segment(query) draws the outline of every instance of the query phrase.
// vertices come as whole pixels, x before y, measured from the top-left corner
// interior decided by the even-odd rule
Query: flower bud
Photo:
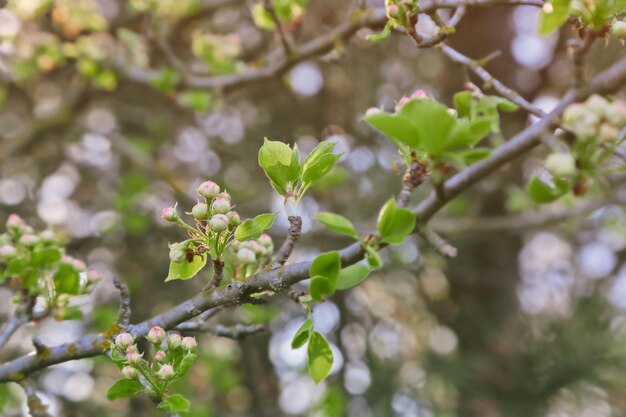
[[[221,232],[227,229],[229,223],[229,219],[225,215],[221,214],[217,214],[213,216],[209,222],[209,226],[212,231],[215,232]]]
[[[607,111],[606,116],[609,122],[618,129],[623,128],[626,124],[626,103],[620,100],[619,99],[611,104]]]
[[[162,364],[160,368],[156,373],[157,377],[164,380],[170,378],[174,376],[174,370],[172,366],[168,364]]]
[[[217,197],[213,202],[211,207],[214,213],[224,214],[226,213],[231,209],[231,205],[230,200],[228,200],[222,197]]]
[[[230,211],[226,213],[226,215],[229,221],[229,225],[233,227],[237,226],[241,223],[241,219],[239,214],[235,211]]]
[[[137,369],[136,369],[131,366],[126,366],[122,369],[121,373],[123,377],[129,379],[133,379],[137,377],[138,373]]]
[[[0,260],[5,260],[10,258],[16,255],[17,254],[17,250],[14,246],[9,244],[6,244],[0,247]]]
[[[600,117],[604,117],[609,107],[608,101],[603,97],[597,94],[593,94],[584,102],[588,110],[594,113]]]
[[[143,360],[143,355],[137,352],[128,352],[126,356],[126,360],[128,361],[130,365],[134,365],[135,366],[140,364]]]
[[[196,348],[197,346],[197,342],[195,338],[196,337],[185,337],[182,339],[181,346],[182,346],[184,350],[192,350]]]
[[[206,181],[201,184],[197,189],[197,193],[204,198],[211,199],[217,196],[220,192],[220,187],[214,182],[210,181]]]
[[[405,104],[407,104],[410,100],[411,99],[407,96],[403,96],[398,102],[395,107],[395,111],[398,112],[403,108]]]
[[[241,262],[245,264],[250,264],[255,262],[256,260],[256,256],[254,252],[250,249],[246,248],[241,248],[237,253],[237,259]]]
[[[166,335],[164,329],[158,326],[153,326],[146,337],[147,340],[154,344],[160,344],[164,339]]]
[[[86,266],[85,262],[79,259],[73,259],[72,265],[74,269],[78,271],[79,272],[83,272],[86,270]]]
[[[6,228],[10,233],[14,234],[22,232],[25,229],[26,225],[25,221],[17,214],[10,214],[7,219],[6,224]]]
[[[126,347],[126,352],[129,353],[134,352],[138,352],[138,348],[136,344],[131,344]]]
[[[206,220],[208,216],[208,205],[205,203],[198,203],[192,207],[192,214],[195,219],[198,220]]]
[[[383,113],[383,109],[382,111],[380,108],[370,107],[372,108],[368,108],[365,114],[365,116],[374,116],[372,115]]]
[[[617,38],[622,40],[626,38],[626,22],[624,21],[616,21],[612,24],[611,29],[611,34]]]
[[[600,127],[598,134],[599,140],[603,142],[612,142],[618,139],[619,135],[619,130],[613,126],[607,123],[603,123]]]
[[[556,177],[562,177],[571,176],[576,173],[575,159],[571,154],[567,153],[556,152],[549,155],[546,159],[544,163],[545,168],[553,175]]]
[[[56,241],[56,237],[53,231],[48,229],[43,231],[42,231],[39,236],[45,242],[52,242]]]
[[[217,198],[221,198],[225,199],[230,202],[231,202],[231,196],[228,192],[224,191],[217,195]]]
[[[418,89],[413,92],[410,97],[412,99],[416,99],[425,100],[429,99],[429,97],[426,92],[422,89]]]
[[[168,336],[167,342],[168,348],[172,349],[176,349],[181,346],[182,337],[180,334],[174,333]]]
[[[581,103],[575,103],[568,106],[564,111],[563,116],[563,120],[566,126],[572,126],[577,123],[577,121],[583,117],[587,111],[585,106]]]
[[[188,243],[183,242],[181,243],[168,244],[169,250],[169,257],[172,262],[185,262],[187,254]]]
[[[87,278],[88,282],[94,284],[100,280],[101,280],[102,276],[103,275],[99,272],[94,270],[89,270],[87,273]]]
[[[273,247],[273,242],[271,236],[268,236],[270,235],[264,233],[264,234],[261,235],[257,241],[258,241],[258,243],[265,247]]]
[[[175,222],[179,220],[179,216],[177,212],[177,210],[175,206],[171,207],[167,207],[162,210],[162,212],[161,217],[166,221],[171,222]]]
[[[390,19],[392,19],[396,18],[399,10],[398,6],[394,4],[387,6],[387,17]]]
[[[164,361],[166,357],[165,352],[161,351],[157,351],[154,357],[157,362],[162,362]]]
[[[115,344],[118,349],[122,351],[126,350],[126,348],[134,343],[134,338],[131,334],[127,333],[121,333],[116,336],[115,340]]]

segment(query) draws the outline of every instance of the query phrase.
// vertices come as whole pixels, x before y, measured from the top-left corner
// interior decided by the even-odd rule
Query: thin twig
[[[219,325],[212,326],[204,322],[198,321],[191,321],[189,322],[182,323],[174,329],[177,330],[187,332],[199,332],[211,334],[217,336],[238,340],[240,340],[247,336],[262,332],[266,330],[266,326],[262,325],[241,325],[229,326]]]
[[[289,216],[288,219],[290,225],[288,230],[288,234],[286,239],[281,247],[275,256],[276,262],[279,266],[285,264],[289,258],[296,244],[300,237],[301,233],[302,224],[302,220],[300,216]]]
[[[26,379],[19,381],[27,397],[27,404],[29,413],[33,417],[48,417],[52,416],[48,413],[47,407],[41,400],[38,395],[36,390],[30,381]]]
[[[439,44],[455,33],[456,29],[455,28],[466,13],[466,5],[461,5],[456,9],[454,14],[448,23],[440,27],[438,33],[432,36],[427,38],[412,36],[411,37],[418,48],[429,48]],[[432,16],[438,16],[435,11]]]
[[[595,34],[591,32],[587,32],[584,39],[570,39],[568,42],[568,51],[572,67],[572,86],[576,92],[581,91],[585,83],[585,58],[593,43],[596,38]]]
[[[123,283],[117,276],[113,278],[113,285],[119,290],[120,296],[117,324],[123,327],[127,326],[130,321],[131,312],[130,297],[129,289],[125,283]]]
[[[212,262],[214,272],[213,275],[210,285],[213,287],[219,287],[221,283],[223,277],[224,267],[224,263],[222,260],[218,259],[213,259]]]
[[[0,330],[0,348],[7,344],[11,337],[18,329],[29,321],[27,317],[21,314],[19,315],[12,315]]]
[[[266,11],[270,14],[275,25],[283,48],[284,54],[288,57],[292,55],[292,50],[291,43],[287,35],[283,25],[273,5],[272,0],[264,0],[264,7]]]
[[[453,258],[457,256],[458,250],[454,247],[448,243],[440,236],[428,226],[422,225],[417,229],[417,233],[428,243],[430,244],[438,254],[445,258]]]

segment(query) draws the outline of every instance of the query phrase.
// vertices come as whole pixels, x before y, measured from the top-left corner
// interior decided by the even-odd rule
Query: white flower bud
[[[137,352],[128,352],[126,356],[126,360],[128,361],[130,365],[134,365],[135,366],[141,364],[143,360],[143,355]]]
[[[208,205],[205,203],[198,203],[192,207],[192,214],[195,219],[198,220],[206,220],[208,216]]]
[[[126,366],[122,369],[121,373],[123,377],[129,379],[133,379],[137,377],[138,375],[138,370],[130,366]]]
[[[171,207],[167,207],[162,210],[161,217],[165,220],[169,222],[175,222],[179,220],[179,216],[177,212],[177,210],[175,206]]]
[[[6,244],[0,247],[0,260],[6,260],[10,258],[11,258],[17,254],[17,250],[14,246],[9,244]]]
[[[255,262],[256,260],[256,256],[254,252],[250,249],[246,248],[242,248],[238,250],[237,255],[237,259],[241,262],[245,264],[250,264]]]
[[[165,360],[166,356],[165,352],[161,351],[157,351],[155,354],[155,360],[158,362],[162,362]]]
[[[616,21],[612,24],[611,29],[611,34],[615,37],[622,40],[626,39],[626,22],[624,21]]]
[[[626,124],[626,103],[620,100],[617,100],[611,104],[607,112],[606,117],[609,122],[615,127],[619,129],[623,128]]]
[[[220,187],[214,182],[210,181],[206,181],[201,184],[197,189],[197,193],[204,198],[211,199],[217,196],[220,192]]]
[[[231,210],[231,205],[230,200],[227,199],[222,197],[217,197],[213,202],[211,207],[214,213],[224,214]]]
[[[233,227],[237,226],[241,223],[241,219],[239,214],[235,211],[230,211],[226,213],[226,215],[229,221],[229,225]]]
[[[556,177],[563,177],[575,175],[576,171],[575,160],[572,155],[568,153],[563,153],[557,152],[549,155],[546,159],[544,163],[545,168],[553,175]]]
[[[619,135],[619,130],[613,126],[607,123],[603,123],[600,127],[598,134],[599,140],[603,142],[612,142],[618,139]]]
[[[115,344],[118,349],[122,351],[126,350],[126,348],[134,343],[134,338],[131,334],[127,333],[121,333],[116,336],[115,340]]]
[[[221,214],[217,214],[213,216],[209,222],[209,226],[212,231],[215,232],[221,232],[227,229],[228,227],[229,221],[228,219],[225,215]]]
[[[173,349],[180,347],[182,339],[182,335],[175,333],[168,335],[167,345],[168,343],[168,348]]]
[[[604,117],[609,107],[608,101],[603,97],[597,94],[593,94],[584,102],[588,110],[600,117]]]
[[[184,337],[182,340],[181,345],[184,350],[192,350],[196,348],[197,346],[197,342],[195,338],[196,337]]]
[[[170,378],[174,376],[174,370],[172,366],[168,364],[163,364],[157,372],[156,374],[158,378],[165,380]]]

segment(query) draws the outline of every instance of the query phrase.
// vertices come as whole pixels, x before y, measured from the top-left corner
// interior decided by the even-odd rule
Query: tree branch
[[[50,417],[47,408],[43,403],[37,394],[36,390],[29,380],[24,379],[20,383],[27,397],[27,404],[29,413],[33,417]]]
[[[262,325],[242,325],[228,326],[220,325],[212,326],[202,321],[188,321],[177,326],[175,330],[186,332],[199,332],[211,334],[217,336],[228,338],[236,340],[241,340],[247,336],[262,332],[266,330],[266,326]]]
[[[0,348],[7,344],[11,337],[18,329],[29,321],[28,317],[21,315],[12,315],[2,327],[0,330]]]
[[[302,224],[302,220],[300,216],[289,216],[288,219],[290,225],[289,228],[287,237],[283,244],[279,250],[276,254],[276,261],[278,265],[284,265],[287,261],[291,254],[296,244],[300,237],[301,233]]]
[[[127,326],[130,321],[131,310],[130,299],[130,295],[128,287],[116,276],[113,280],[113,285],[119,290],[120,296],[120,301],[117,322],[117,324],[123,327]]]

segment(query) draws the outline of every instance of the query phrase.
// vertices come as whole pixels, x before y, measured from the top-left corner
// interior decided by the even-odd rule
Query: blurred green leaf
[[[334,360],[332,351],[324,336],[315,331],[311,334],[307,350],[308,356],[308,365],[309,373],[315,382],[318,383],[325,379],[330,372]]]
[[[170,395],[157,406],[161,409],[173,413],[177,413],[184,412],[188,411],[190,406],[190,402],[183,396],[179,394]]]
[[[348,219],[343,216],[336,214],[328,212],[320,212],[315,215],[315,217],[320,223],[326,227],[339,233],[345,234],[354,238],[358,240],[358,234],[353,225]]]
[[[368,267],[359,264],[355,264],[342,269],[339,274],[336,286],[336,290],[345,290],[354,287],[358,285],[366,278],[370,271]]]

